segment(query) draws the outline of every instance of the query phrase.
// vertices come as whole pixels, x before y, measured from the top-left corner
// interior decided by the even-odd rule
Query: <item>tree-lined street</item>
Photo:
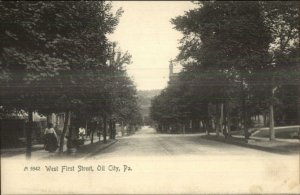
[[[157,156],[158,159],[161,156],[171,156],[176,159],[176,158],[181,159],[187,156],[200,156],[204,157],[206,155],[228,156],[229,155],[241,155],[246,154],[250,156],[254,155],[260,157],[265,156],[273,156],[273,154],[261,151],[223,143],[209,140],[201,138],[204,134],[187,134],[185,135],[181,134],[177,135],[167,134],[159,134],[152,128],[147,126],[139,130],[136,134],[129,137],[122,138],[118,140],[115,144],[108,148],[98,153],[93,155],[92,159],[108,159],[112,157],[124,158],[131,157],[138,157]]]
[[[70,193],[74,194],[115,193],[131,194],[178,193],[296,193],[300,193],[299,172],[300,106],[299,1],[195,1],[189,2],[141,1],[125,2],[97,1],[15,1],[0,1],[1,40],[0,71],[1,180],[1,189],[8,194]]]
[[[153,128],[149,126],[144,126],[133,135],[122,137],[118,135],[116,141],[108,144],[108,147],[103,147],[103,138],[98,144],[98,140],[94,143],[97,144],[88,146],[91,141],[87,141],[86,149],[77,151],[80,154],[67,155],[67,154],[61,157],[62,159],[69,158],[76,160],[88,159],[99,160],[108,160],[116,158],[121,158],[124,160],[139,157],[143,159],[148,157],[159,158],[163,156],[171,157],[179,160],[183,160],[187,157],[198,157],[205,158],[205,156],[217,156],[226,158],[229,156],[243,156],[247,153],[247,156],[256,156],[260,158],[291,156],[297,156],[298,154],[297,146],[300,147],[299,143],[292,141],[288,145],[286,141],[277,143],[273,143],[271,147],[274,150],[268,150],[262,147],[251,148],[251,143],[248,148],[247,143],[240,145],[235,145],[228,141],[228,143],[221,141],[225,138],[220,138],[220,140],[214,140],[204,134],[206,133],[188,134],[160,134]],[[40,148],[33,152],[32,158],[39,160],[56,159],[59,157],[55,154],[50,154]],[[22,159],[24,155],[17,152],[15,154],[4,153],[3,158],[16,159]],[[278,149],[282,144],[286,142],[285,147],[290,147],[292,152],[290,153],[285,153]],[[268,140],[258,142],[260,146],[267,144]]]

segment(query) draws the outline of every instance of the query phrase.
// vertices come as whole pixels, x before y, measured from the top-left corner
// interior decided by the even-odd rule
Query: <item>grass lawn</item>
[[[286,126],[282,127],[275,127],[275,136],[276,138],[287,139],[299,139],[300,127],[300,126]],[[261,129],[257,129],[251,136],[260,137],[268,138],[269,136],[269,128],[259,128]]]

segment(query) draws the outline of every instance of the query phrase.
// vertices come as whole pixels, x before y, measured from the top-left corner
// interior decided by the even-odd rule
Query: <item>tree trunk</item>
[[[121,125],[121,133],[123,137],[124,135],[124,125],[122,120]]]
[[[298,125],[300,125],[300,81],[298,77],[297,81],[298,85],[298,95],[297,102],[298,110],[297,108],[298,120]],[[300,37],[300,25],[298,25],[298,41]],[[300,64],[299,62],[297,66],[298,70],[298,75],[300,72]],[[300,9],[296,9],[298,10],[298,16],[300,13]],[[300,133],[297,134],[299,135],[298,138],[299,140],[300,138]],[[300,132],[300,126],[298,131],[299,132]]]
[[[227,133],[230,137],[231,129],[231,119],[229,115],[228,114],[227,123]]]
[[[218,109],[218,104],[216,104],[216,118],[215,123],[216,135],[219,136],[220,130],[220,125],[219,127],[220,123],[220,119],[218,115],[219,110]]]
[[[85,130],[86,136],[87,139],[88,135],[88,123],[86,119],[85,124],[85,128],[86,132]]]
[[[228,101],[225,108],[226,118],[226,130],[227,136],[230,136],[231,130],[231,123],[230,108],[229,103]]]
[[[297,111],[298,115],[298,125],[300,125],[300,85],[298,82],[299,87],[298,85],[298,96],[297,101],[298,107]],[[299,67],[299,71],[300,73],[300,69]]]
[[[271,102],[270,107],[270,113],[268,114],[270,114],[269,118],[270,118],[269,122],[270,120],[269,127],[270,131],[270,135],[269,136],[270,140],[275,140],[275,136],[274,123],[274,112],[273,105]]]
[[[211,122],[209,114],[209,103],[206,102],[205,107],[205,115],[204,124],[203,122],[204,128],[205,130],[207,135],[209,135],[211,126],[210,123]]]
[[[271,99],[269,109],[269,139],[271,140],[275,140],[275,136],[274,123],[274,103],[273,101],[275,89],[274,86],[274,77],[272,77],[271,92]]]
[[[101,120],[100,122],[100,127],[97,131],[98,136],[99,140],[100,143],[101,140],[101,133],[100,133],[103,129],[103,124]]]
[[[105,114],[103,117],[103,139],[104,143],[105,143],[107,139],[106,140],[107,134],[107,120]]]
[[[209,135],[210,131],[210,124],[209,126],[210,121],[208,117],[206,120],[205,119],[203,124],[207,135]]]
[[[223,114],[224,109],[224,105],[225,104],[221,103],[220,108],[220,116],[219,125],[219,129],[223,134],[223,120],[224,112]]]
[[[60,138],[60,142],[59,153],[63,153],[64,141],[65,135],[68,130],[69,130],[70,116],[70,111],[66,111],[68,112],[65,112],[65,117],[63,131]],[[72,139],[70,136],[69,139]]]
[[[116,123],[117,122],[113,121],[113,126],[112,124],[113,130],[113,139],[117,138],[116,137]]]
[[[113,139],[113,128],[112,119],[109,119],[109,139]]]
[[[242,116],[241,121],[242,119],[242,125],[244,133],[245,138],[247,141],[248,137],[248,130],[246,126],[246,101],[245,97],[244,82],[243,78],[241,78],[241,94],[242,110]]]
[[[94,129],[96,128],[92,128],[91,131],[91,144],[93,144],[94,136]]]
[[[298,93],[297,102],[298,110],[297,108],[298,120],[298,125],[300,125],[300,81],[299,76],[297,80],[298,86]],[[300,25],[298,25],[298,41],[300,37]],[[300,72],[300,64],[299,62],[297,66],[298,70],[298,75]],[[296,9],[298,10],[298,16],[300,13],[300,9]],[[299,139],[300,137],[300,132],[298,137]],[[298,132],[300,131],[300,127],[299,126],[299,130]]]
[[[33,114],[32,110],[29,110],[28,115],[28,124],[26,130],[26,159],[31,159],[32,145],[32,136],[33,120]]]
[[[223,119],[224,117],[223,126],[224,126],[223,130],[223,134],[225,137],[226,139],[228,135],[228,122],[229,118],[228,105],[227,103],[224,103],[224,107],[223,112],[224,114]]]

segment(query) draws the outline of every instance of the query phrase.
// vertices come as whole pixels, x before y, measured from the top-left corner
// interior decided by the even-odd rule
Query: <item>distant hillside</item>
[[[151,98],[157,95],[159,95],[159,94],[161,91],[161,89],[157,89],[153,90],[139,90],[137,91],[138,95],[145,97],[149,97]]]

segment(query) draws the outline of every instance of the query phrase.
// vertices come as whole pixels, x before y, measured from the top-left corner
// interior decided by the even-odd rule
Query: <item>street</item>
[[[133,135],[127,137],[119,138],[118,142],[110,147],[93,155],[93,159],[107,159],[116,157],[119,158],[121,157],[126,159],[127,158],[133,157],[166,156],[179,158],[179,156],[190,156],[190,157],[207,155],[210,156],[214,155],[218,156],[239,155],[247,155],[251,156],[255,155],[257,157],[273,156],[272,154],[261,151],[236,146],[219,142],[212,141],[204,139],[201,139],[202,134],[159,134],[152,128],[145,126]]]
[[[281,155],[209,140],[202,139],[200,134],[173,135],[163,134],[158,134],[151,127],[144,127],[133,135],[125,137],[118,137],[118,141],[112,145],[82,158],[78,158],[49,161],[32,161],[28,163],[13,158],[1,159],[3,173],[5,180],[3,187],[5,193],[7,188],[14,193],[19,193],[23,190],[39,193],[49,192],[54,193],[91,193],[95,191],[103,193],[125,193],[129,194],[140,193],[284,193],[288,192],[298,193],[300,189],[299,182],[299,155]],[[50,165],[60,167],[68,165],[72,171],[66,172],[49,172],[44,169],[45,165]],[[40,175],[35,172],[30,174],[21,170],[27,164],[41,167]],[[18,182],[17,187],[15,181],[19,177],[26,178],[28,182]],[[93,170],[93,172],[75,170],[78,165],[80,169]],[[45,185],[40,185],[41,178],[45,181]]]

